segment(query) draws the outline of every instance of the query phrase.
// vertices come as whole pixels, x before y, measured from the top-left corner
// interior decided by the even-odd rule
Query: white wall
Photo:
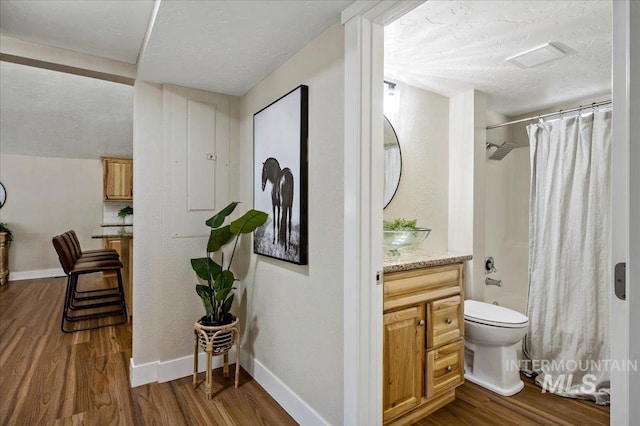
[[[252,369],[251,364],[267,370],[294,393],[318,415],[314,420],[296,419],[303,423],[326,421],[331,424],[342,423],[343,295],[343,174],[344,29],[337,23],[300,51],[243,97],[240,104],[239,185],[240,199],[248,206],[252,206],[253,188],[253,123],[253,114],[300,84],[309,85],[309,136],[308,140],[309,178],[308,186],[309,266],[298,266],[251,254],[242,286],[241,317],[245,325],[243,333],[243,350],[250,359],[247,368]],[[251,251],[250,239],[244,239],[242,246],[244,254]]]
[[[229,114],[230,104],[238,102],[237,98],[191,89],[136,82],[134,93],[134,208],[135,214],[134,237],[133,316],[140,319],[133,322],[133,362],[132,383],[137,384],[150,381],[164,381],[182,377],[190,373],[192,357],[181,363],[181,358],[193,356],[193,323],[205,313],[200,299],[195,292],[196,277],[190,265],[190,258],[205,256],[208,229],[203,222],[216,211],[188,211],[184,184],[177,193],[175,182],[186,182],[186,167],[175,167],[185,161],[184,151],[187,117],[186,98],[216,106],[215,127],[215,149],[220,155],[220,164],[216,164],[216,180],[202,185],[221,187],[221,198],[216,198],[216,210],[223,208],[229,201],[229,168],[228,157],[230,128],[235,126]],[[151,363],[149,376],[141,377],[145,365]]]
[[[465,264],[465,297],[477,300],[484,300],[484,245],[485,185],[486,95],[479,91],[471,90],[452,97],[449,102],[449,197],[448,246],[449,250],[473,255],[473,259]]]
[[[486,160],[486,181],[485,192],[486,196],[485,215],[485,256],[494,256],[497,272],[484,276],[502,280],[503,287],[485,286],[484,301],[496,303],[526,314],[528,286],[528,210],[530,175],[529,151],[526,147],[513,150],[501,160]],[[512,128],[509,126],[487,131],[488,141],[498,144],[512,140]],[[487,125],[509,121],[509,117],[487,110]]]
[[[432,232],[420,247],[424,249],[436,252],[448,250],[448,238],[449,120],[449,98],[403,83],[398,81],[394,96],[398,97],[398,111],[394,114],[386,113],[397,134],[400,144],[402,156],[402,172],[399,187],[393,199],[384,211],[384,220],[390,220],[397,218],[417,219],[418,226],[431,228]]]
[[[9,267],[12,275],[10,279],[22,279],[29,276],[29,272],[60,268],[58,257],[50,241],[53,236],[72,229],[76,231],[84,249],[100,248],[100,241],[90,239],[91,231],[102,222],[102,166],[100,160],[91,160],[60,158],[50,158],[7,154],[2,152],[0,156],[0,178],[7,191],[7,202],[0,211],[0,222],[7,222],[14,236],[10,251]]]

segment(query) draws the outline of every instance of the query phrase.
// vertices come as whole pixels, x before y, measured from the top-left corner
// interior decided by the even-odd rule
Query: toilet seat
[[[464,300],[465,320],[494,327],[509,328],[521,328],[528,325],[528,318],[524,315],[511,309],[483,302],[471,300]]]

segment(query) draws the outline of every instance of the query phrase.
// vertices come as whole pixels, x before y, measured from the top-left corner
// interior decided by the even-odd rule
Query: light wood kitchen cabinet
[[[133,201],[133,160],[129,158],[101,157],[103,164],[103,197],[105,201]]]
[[[123,266],[121,271],[125,296],[127,311],[130,318],[132,315],[132,277],[133,241],[130,237],[109,237],[107,238],[103,238],[103,248],[108,248],[116,250],[118,253]],[[107,273],[103,273],[104,278],[116,280],[116,276],[115,272],[111,272]]]
[[[462,262],[446,265],[385,274],[384,280],[383,401],[383,420],[385,425],[409,425],[455,399],[455,388],[464,382],[464,315]]]

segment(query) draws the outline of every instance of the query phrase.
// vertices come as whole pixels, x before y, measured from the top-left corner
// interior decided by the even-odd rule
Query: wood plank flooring
[[[498,425],[510,426],[557,425],[569,426],[578,425],[609,425],[609,407],[599,406],[591,402],[566,398],[547,393],[541,394],[541,388],[534,384],[533,380],[522,376],[525,386],[522,391],[512,397],[503,397],[468,381],[456,389],[456,400],[416,423],[420,426],[438,425],[442,426],[459,425],[485,425],[489,426]]]
[[[68,334],[62,333],[59,328],[65,282],[64,278],[14,282],[0,287],[0,425],[212,425],[296,425],[294,421],[243,369],[239,389],[234,389],[232,378],[223,380],[221,370],[214,372],[216,398],[208,402],[202,389],[192,389],[190,376],[171,382],[130,388],[128,375],[131,352],[131,326],[126,325]],[[525,379],[525,390],[512,397],[502,397],[468,381],[456,391],[456,400],[415,424],[420,426],[437,425],[609,425],[609,409],[587,402],[542,393],[529,379]]]
[[[242,369],[239,389],[233,388],[233,378],[223,379],[221,369],[214,372],[214,400],[207,401],[202,388],[193,390],[190,377],[162,384],[155,383],[131,389],[129,382],[129,360],[131,356],[131,324],[67,334],[62,333],[59,329],[66,278],[56,278],[13,282],[0,288],[0,424],[5,425],[264,425],[296,425],[295,421]],[[88,284],[95,285],[102,281],[98,277]]]

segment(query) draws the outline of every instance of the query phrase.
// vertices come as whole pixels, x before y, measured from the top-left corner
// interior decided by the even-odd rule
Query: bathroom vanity
[[[398,256],[386,255],[384,264],[383,371],[383,420],[385,425],[408,425],[424,417],[455,399],[455,388],[464,382],[464,329],[463,264],[472,256],[447,253],[435,255],[415,250]]]

